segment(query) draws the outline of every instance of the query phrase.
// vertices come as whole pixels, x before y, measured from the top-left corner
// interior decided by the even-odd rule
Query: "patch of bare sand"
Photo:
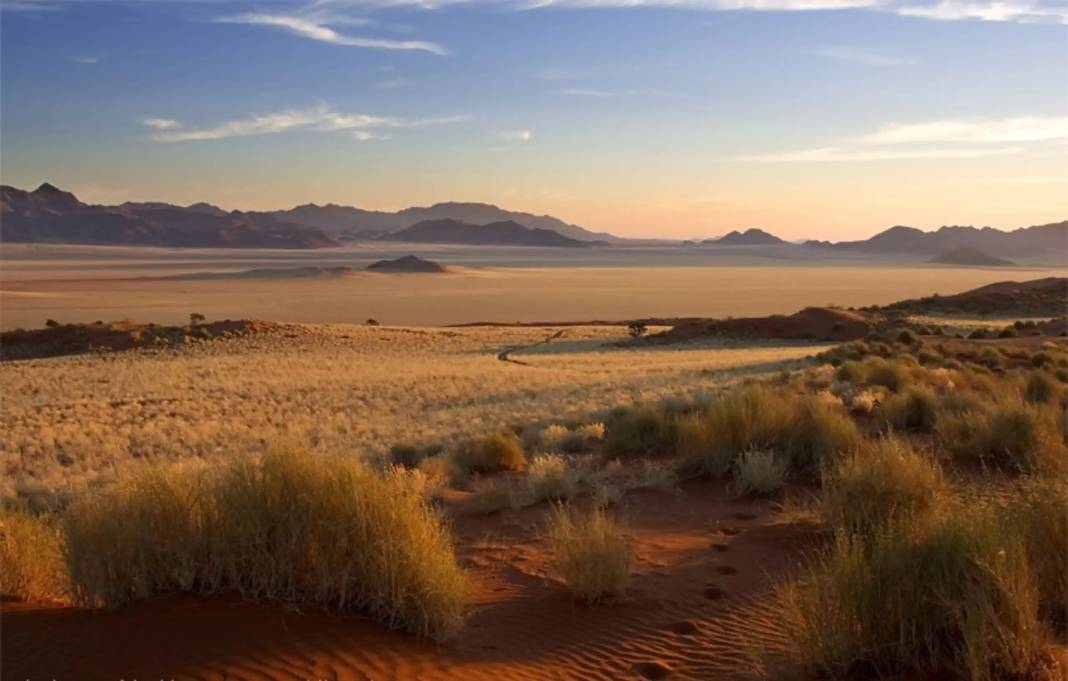
[[[704,480],[684,484],[680,495],[650,490],[628,494],[626,511],[636,555],[634,579],[625,602],[590,607],[575,604],[551,572],[545,546],[539,536],[546,505],[486,517],[466,514],[464,494],[454,494],[446,504],[455,522],[459,558],[468,571],[472,587],[468,624],[459,639],[439,647],[363,619],[337,617],[314,612],[299,614],[277,606],[242,603],[232,597],[164,599],[108,613],[6,605],[3,642],[4,678],[345,679],[481,679],[492,680],[661,678],[731,679],[745,675],[756,652],[779,649],[784,643],[770,600],[771,585],[816,538],[813,526],[785,524],[765,503],[736,501],[722,483]]]

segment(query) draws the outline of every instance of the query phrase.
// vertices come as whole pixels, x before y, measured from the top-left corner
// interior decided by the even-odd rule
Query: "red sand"
[[[625,603],[584,607],[573,602],[551,574],[542,542],[538,538],[546,505],[487,517],[468,515],[464,497],[451,498],[461,564],[470,571],[472,590],[468,624],[458,640],[440,647],[361,618],[346,618],[315,612],[297,614],[280,606],[244,603],[233,597],[171,597],[137,605],[112,613],[4,603],[2,649],[3,679],[290,679],[589,679],[656,678],[669,669],[673,678],[737,678],[743,674],[753,651],[779,648],[784,643],[770,604],[770,582],[785,571],[813,539],[812,526],[780,524],[765,504],[736,501],[719,482],[695,481],[684,485],[682,496],[650,491],[628,494],[626,510],[636,547],[635,577]]]

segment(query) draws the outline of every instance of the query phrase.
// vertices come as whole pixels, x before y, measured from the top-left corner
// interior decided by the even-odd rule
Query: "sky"
[[[0,181],[26,189],[48,181],[96,204],[148,199],[186,204],[204,200],[229,209],[279,209],[313,201],[388,210],[443,201],[479,201],[541,214],[624,236],[693,238],[758,226],[790,239],[861,239],[897,223],[930,229],[949,223],[1013,228],[1068,219],[1068,0],[342,0],[311,2],[0,0]]]

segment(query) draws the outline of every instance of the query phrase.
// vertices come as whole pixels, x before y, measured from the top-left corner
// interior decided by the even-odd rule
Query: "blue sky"
[[[631,235],[700,237],[757,224],[788,237],[852,238],[901,222],[927,228],[954,222],[1012,227],[1068,218],[1068,0],[622,0],[382,2],[200,2],[2,0],[1,179],[23,188],[48,180],[97,203],[128,200],[211,201],[228,208],[269,209],[311,201],[390,209],[445,200],[474,200],[554,215],[589,227]]]

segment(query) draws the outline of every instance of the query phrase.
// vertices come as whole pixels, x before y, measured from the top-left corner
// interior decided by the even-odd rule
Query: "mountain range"
[[[585,229],[550,216],[506,210],[490,204],[449,202],[391,212],[365,210],[348,206],[307,204],[279,211],[228,211],[205,202],[184,206],[158,202],[127,202],[113,207],[83,203],[72,194],[46,183],[31,192],[0,184],[0,238],[6,242],[32,242],[187,247],[280,248],[317,248],[337,246],[346,241],[376,239],[407,242],[525,246],[580,247],[605,244],[640,245],[649,240],[629,240]],[[837,242],[809,240],[798,246],[758,228],[730,232],[722,237],[701,242],[704,247],[741,246],[834,251],[844,253],[896,255],[969,264],[1005,264],[1006,259],[1030,258],[1063,262],[1068,254],[1068,220],[1006,231],[986,227],[946,226],[930,233],[899,224],[864,240]]]

